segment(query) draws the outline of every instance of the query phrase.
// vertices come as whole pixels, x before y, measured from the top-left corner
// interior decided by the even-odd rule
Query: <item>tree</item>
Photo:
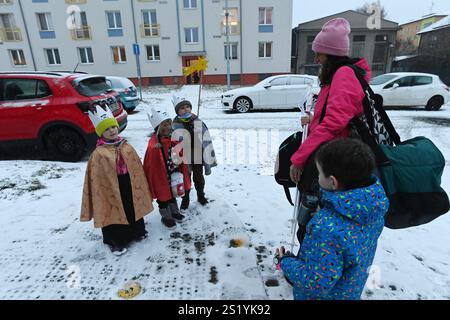
[[[374,13],[369,10],[371,6],[376,6],[380,4],[376,2],[369,3],[371,2],[367,2],[362,5],[362,6],[355,9],[355,11],[366,14],[370,14]],[[380,5],[381,7],[381,18],[384,19],[386,18],[388,14],[384,6]]]

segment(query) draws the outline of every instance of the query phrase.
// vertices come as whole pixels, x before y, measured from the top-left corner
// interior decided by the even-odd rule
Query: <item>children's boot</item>
[[[183,210],[184,210],[188,209],[190,201],[189,195],[190,191],[191,190],[187,190],[186,189],[185,194],[182,198],[181,206],[180,209]]]
[[[170,203],[169,205],[169,209],[171,213],[173,220],[174,218],[176,222],[182,222],[185,217],[185,216],[180,213],[178,206],[179,205],[175,202],[176,203]]]
[[[176,223],[174,219],[171,214],[170,208],[168,207],[166,208],[160,208],[159,211],[161,215],[162,216],[161,221],[168,229],[175,229],[176,227]]]
[[[197,191],[197,198],[199,202],[202,206],[204,206],[208,203],[209,203],[208,199],[206,197],[205,199],[205,194],[202,189],[201,191]]]

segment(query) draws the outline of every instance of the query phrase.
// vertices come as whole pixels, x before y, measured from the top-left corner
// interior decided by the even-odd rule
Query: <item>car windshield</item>
[[[385,74],[376,77],[372,79],[371,84],[372,85],[378,85],[383,84],[397,77],[397,75],[393,75]]]
[[[80,80],[74,80],[73,83],[74,88],[83,96],[91,97],[95,96],[111,91],[111,88],[104,77],[93,77]]]

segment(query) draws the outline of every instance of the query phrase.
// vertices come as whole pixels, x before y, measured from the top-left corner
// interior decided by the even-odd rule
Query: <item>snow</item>
[[[176,230],[168,230],[161,224],[156,202],[154,211],[145,218],[149,238],[131,245],[127,253],[119,257],[114,256],[102,242],[101,230],[93,228],[93,222],[83,223],[79,221],[81,196],[87,159],[78,163],[70,163],[35,161],[0,161],[0,233],[2,237],[0,267],[0,299],[120,299],[116,294],[128,281],[135,280],[142,285],[143,291],[134,299],[292,299],[291,288],[274,268],[272,258],[275,248],[280,245],[290,246],[292,209],[285,198],[283,190],[273,179],[273,168],[278,144],[298,128],[299,115],[297,111],[270,112],[266,111],[236,114],[225,111],[220,106],[220,95],[227,88],[218,86],[203,89],[200,116],[210,128],[219,164],[206,179],[206,196],[214,201],[204,207],[200,206],[193,191],[186,221],[178,225]],[[403,230],[384,230],[381,236],[371,275],[364,292],[362,299],[450,299],[450,248],[448,244],[448,231],[450,227],[450,215],[447,214],[426,225]],[[403,139],[421,135],[429,136],[443,153],[448,163],[441,183],[450,194],[450,127],[444,119],[450,119],[450,104],[435,112],[428,112],[418,108],[387,111]],[[181,93],[189,98],[195,107],[198,97],[198,86],[156,87],[148,89],[143,93],[144,101],[129,117],[129,125],[122,135],[135,147],[140,157],[144,156],[151,128],[145,111],[151,107],[163,108],[174,116],[171,97],[174,92]],[[243,244],[239,247],[233,247],[234,240]],[[269,281],[276,286],[263,285]]]
[[[423,34],[428,32],[443,28],[450,27],[450,15],[446,17],[423,29],[416,34],[420,35],[418,34]]]

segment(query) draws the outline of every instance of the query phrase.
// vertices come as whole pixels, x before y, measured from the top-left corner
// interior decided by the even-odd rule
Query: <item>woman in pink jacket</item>
[[[315,62],[321,65],[321,71],[319,77],[321,84],[321,90],[317,99],[313,117],[308,116],[302,118],[302,125],[310,122],[309,135],[305,141],[291,158],[292,165],[290,171],[292,181],[299,182],[306,163],[311,154],[322,144],[334,139],[348,137],[348,126],[351,119],[363,113],[363,99],[365,95],[361,86],[352,68],[345,66],[351,64],[360,68],[365,78],[369,83],[371,72],[365,59],[349,59],[349,35],[351,31],[349,22],[341,17],[329,21],[324,25],[321,32],[316,36],[312,47],[315,54]],[[319,123],[324,105],[327,100],[326,115],[321,123]]]
[[[355,59],[349,58],[350,41],[349,36],[351,31],[349,22],[341,17],[327,22],[314,40],[312,48],[315,53],[315,61],[322,66],[319,77],[321,84],[321,90],[317,99],[313,118],[309,115],[302,118],[302,125],[309,123],[309,134],[305,141],[291,158],[290,176],[292,181],[298,184],[302,194],[313,194],[318,195],[318,184],[314,182],[317,180],[318,174],[313,161],[309,161],[308,172],[300,184],[300,179],[310,156],[323,144],[337,138],[345,138],[349,136],[349,123],[354,117],[363,114],[363,101],[365,94],[355,72],[349,65],[355,65],[369,83],[371,72],[366,61],[360,58]],[[306,225],[300,224],[297,234],[298,241],[302,243],[306,230]],[[322,120],[322,112],[325,105],[327,105],[325,115]]]

